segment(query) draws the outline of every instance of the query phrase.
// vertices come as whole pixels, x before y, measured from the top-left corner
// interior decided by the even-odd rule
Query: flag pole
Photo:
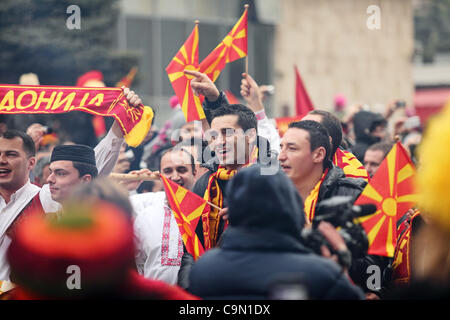
[[[248,74],[248,34],[246,35],[247,37],[247,54],[245,58],[245,72],[247,76]],[[245,4],[244,6],[245,10],[248,10],[249,6],[249,4]],[[248,20],[248,11],[247,13],[247,22]],[[247,33],[248,31],[248,25],[247,27]]]
[[[155,171],[150,174],[138,175],[133,174],[115,173],[111,173],[109,176],[110,178],[121,181],[130,181],[128,182],[135,181],[148,181],[159,180],[160,178],[160,173],[157,171]]]

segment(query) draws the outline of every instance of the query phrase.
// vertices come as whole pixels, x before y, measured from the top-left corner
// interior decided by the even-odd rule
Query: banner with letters
[[[151,126],[152,120],[154,115],[153,111],[150,107],[141,105],[137,107],[130,106],[123,93],[122,89],[118,88],[69,87],[67,86],[42,86],[10,85],[0,84],[0,114],[54,114],[75,111],[81,111],[96,115],[105,116],[113,116],[118,123],[124,135],[125,140],[129,146],[137,146],[142,142]]]

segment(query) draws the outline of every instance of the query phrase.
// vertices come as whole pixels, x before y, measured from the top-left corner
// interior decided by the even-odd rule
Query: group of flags
[[[204,119],[205,115],[202,106],[203,97],[196,96],[193,91],[190,85],[193,76],[185,74],[183,70],[194,70],[205,74],[214,82],[224,68],[226,64],[247,56],[248,22],[247,14],[248,8],[246,7],[245,11],[238,21],[227,35],[209,55],[200,63],[198,55],[199,36],[198,23],[194,27],[193,31],[166,68],[168,76],[176,95],[181,103],[181,107],[187,122]]]
[[[362,193],[354,204],[376,203],[378,209],[374,214],[358,219],[368,236],[369,242],[369,249],[367,253],[392,257],[396,246],[397,238],[397,221],[411,208],[415,205],[416,197],[414,192],[412,180],[415,172],[414,166],[405,150],[400,143],[396,143]],[[181,102],[181,106],[187,121],[199,120],[205,117],[202,106],[204,97],[194,95],[190,83],[193,77],[184,73],[184,70],[194,70],[205,74],[214,82],[224,68],[226,64],[247,56],[248,25],[246,8],[243,14],[228,34],[210,54],[200,63],[198,56],[199,32],[197,23],[189,37],[166,68],[167,74],[176,94]],[[208,213],[210,209],[208,204],[205,200],[184,188],[162,177],[167,197],[180,229],[186,248],[196,259],[205,251],[194,231],[201,216]],[[283,133],[283,123],[286,127],[290,122],[299,120],[314,108],[297,68],[295,65],[296,89],[296,116],[282,119],[278,122],[279,130]],[[339,150],[333,159],[335,164],[347,170],[346,175],[368,180],[367,172],[358,160],[356,164],[353,154]]]

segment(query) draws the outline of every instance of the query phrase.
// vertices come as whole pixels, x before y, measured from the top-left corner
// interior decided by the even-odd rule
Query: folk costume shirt
[[[160,192],[154,193],[150,192],[131,196],[130,199],[136,216],[134,223],[136,250],[136,265],[139,273],[146,278],[153,279],[158,279],[170,284],[177,284],[177,279],[183,253],[183,245],[179,229],[174,216],[167,204],[165,192]]]

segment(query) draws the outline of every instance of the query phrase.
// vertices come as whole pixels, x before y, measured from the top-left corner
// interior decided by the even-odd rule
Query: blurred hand
[[[130,105],[134,107],[137,107],[142,104],[142,100],[139,97],[135,92],[124,86],[120,87],[123,91],[125,97]]]
[[[191,87],[197,96],[201,94],[206,97],[209,102],[215,102],[219,98],[220,92],[210,78],[205,74],[197,71],[189,70],[184,70],[184,74],[195,77],[191,81]]]
[[[265,109],[262,102],[262,94],[258,85],[255,81],[249,74],[243,73],[241,83],[241,90],[240,92],[242,96],[246,101],[251,109],[255,112]]]
[[[142,105],[142,101],[139,97],[135,92],[130,90],[128,87],[122,86],[121,88],[123,91],[123,93],[129,104],[131,106],[136,108]],[[123,137],[123,133],[119,125],[116,120],[115,120],[111,128],[111,129],[117,137]]]
[[[318,230],[320,231],[327,241],[335,251],[344,251],[348,250],[344,240],[340,234],[337,231],[334,226],[327,222],[323,221],[318,225]],[[323,256],[334,261],[339,264],[338,256],[331,253],[328,247],[322,245],[321,250]],[[347,270],[344,268],[346,272]]]
[[[219,211],[219,216],[221,216],[224,221],[227,221],[229,216],[228,215],[228,208],[224,208]]]
[[[115,166],[114,167],[112,172],[117,173],[123,173],[127,172],[130,168],[130,162],[125,152],[123,146],[120,151],[118,159]]]
[[[40,147],[40,143],[42,142],[43,138],[46,133],[46,129],[41,124],[37,123],[34,123],[28,127],[26,131],[27,134],[33,139],[35,146],[36,152],[38,151]]]

